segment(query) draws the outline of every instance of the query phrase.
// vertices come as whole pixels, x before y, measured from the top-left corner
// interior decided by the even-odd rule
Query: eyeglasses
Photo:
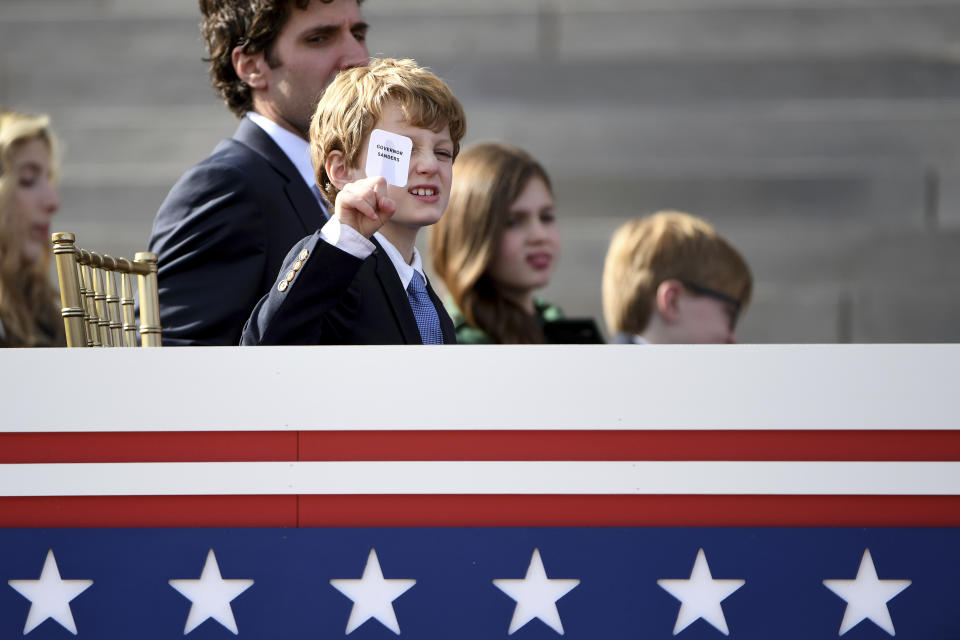
[[[735,328],[742,305],[741,301],[724,293],[688,280],[679,280],[683,286],[698,295],[704,295],[713,298],[726,304],[729,313],[730,327],[731,331]]]

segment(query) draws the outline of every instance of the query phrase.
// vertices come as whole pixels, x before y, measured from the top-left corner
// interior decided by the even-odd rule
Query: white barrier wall
[[[845,429],[897,429],[951,430],[960,428],[957,404],[960,345],[617,346],[291,347],[106,350],[2,350],[0,356],[0,432],[110,430],[178,430],[555,429]]]

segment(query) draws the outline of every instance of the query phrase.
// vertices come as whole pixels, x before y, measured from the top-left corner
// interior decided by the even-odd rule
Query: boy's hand
[[[351,227],[368,239],[392,216],[396,209],[396,203],[387,196],[387,181],[382,177],[374,176],[346,184],[336,197],[335,208],[335,213],[342,223]]]

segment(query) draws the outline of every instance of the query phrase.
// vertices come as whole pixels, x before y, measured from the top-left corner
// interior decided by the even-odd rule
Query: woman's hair
[[[333,205],[339,191],[326,172],[326,159],[334,150],[344,154],[347,167],[358,167],[366,141],[382,114],[385,105],[392,100],[399,105],[407,124],[437,132],[448,126],[453,146],[454,159],[458,155],[461,141],[466,131],[466,117],[463,108],[446,83],[425,67],[410,59],[372,59],[369,64],[341,71],[326,89],[311,120],[310,133],[311,155],[318,185],[326,200]]]
[[[433,267],[469,324],[482,330],[495,344],[544,343],[544,337],[537,320],[517,304],[503,296],[487,272],[507,224],[511,206],[532,178],[540,178],[551,192],[552,188],[548,174],[538,162],[522,149],[503,143],[478,143],[464,149],[454,165],[451,195],[445,214],[430,232],[430,250]]]
[[[51,167],[57,167],[57,142],[50,128],[48,116],[0,110],[0,316],[5,336],[4,341],[7,346],[47,346],[53,337],[59,336],[63,330],[58,307],[54,303],[57,293],[49,281],[50,249],[48,245],[43,261],[27,266],[23,264],[20,243],[21,234],[11,216],[13,191],[17,188],[17,176],[11,172],[14,156],[24,143],[36,138],[43,140],[51,150]]]
[[[701,218],[679,211],[662,211],[652,215],[627,221],[614,232],[607,252],[602,283],[604,316],[609,332],[641,334],[646,328],[654,308],[657,289],[664,280],[673,279],[711,288],[736,300],[744,307],[749,303],[752,290],[752,275],[742,255],[707,222]]]

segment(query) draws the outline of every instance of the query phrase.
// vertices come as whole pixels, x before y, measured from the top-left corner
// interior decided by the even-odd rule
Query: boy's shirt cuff
[[[321,229],[320,235],[323,240],[361,260],[370,256],[375,251],[375,245],[368,239],[351,227],[340,222],[339,218],[335,213]]]

